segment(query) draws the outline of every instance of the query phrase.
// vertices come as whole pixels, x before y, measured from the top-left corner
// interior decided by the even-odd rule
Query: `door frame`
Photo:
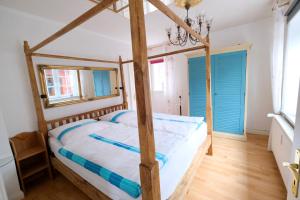
[[[248,76],[249,68],[248,70],[249,62],[249,53],[251,49],[252,45],[251,43],[243,43],[245,44],[240,44],[227,47],[223,48],[214,49],[211,51],[211,55],[221,54],[225,53],[241,51],[245,51],[247,52],[246,63],[246,75],[245,102],[244,123],[244,134],[242,135],[238,135],[227,133],[221,132],[217,132],[213,131],[213,135],[219,137],[234,139],[245,141],[247,140],[247,134],[246,130],[248,106],[248,80],[249,80]],[[198,52],[194,52],[185,54],[187,60],[191,58],[204,56],[205,55],[203,51],[196,51]],[[189,101],[190,95],[188,95],[188,113],[190,113],[190,103]],[[189,77],[187,77],[187,82],[188,80],[187,86],[188,94],[190,94],[189,89]],[[186,76],[189,76],[189,67],[187,67],[188,72]],[[187,64],[188,66],[188,61]]]

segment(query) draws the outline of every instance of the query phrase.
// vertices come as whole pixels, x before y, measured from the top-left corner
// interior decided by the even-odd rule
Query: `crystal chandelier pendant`
[[[194,29],[194,31],[201,35],[204,30],[202,29],[206,28],[207,35],[208,34],[209,34],[211,27],[212,22],[212,18],[207,19],[205,15],[203,14],[199,14],[196,18],[196,20],[191,19],[189,16],[189,9],[194,6],[195,6],[200,3],[201,3],[202,0],[175,0],[176,7],[177,6],[183,8],[185,8],[186,12],[186,16],[184,20],[185,23],[190,27]],[[182,29],[180,26],[176,25],[176,29],[175,33],[176,34],[172,34],[172,29],[170,28],[166,29],[167,34],[169,41],[169,43],[173,45],[184,46],[186,45],[189,40],[192,45],[195,45],[200,42],[197,38],[195,38],[185,30],[182,31]],[[174,35],[174,39],[172,36]],[[203,26],[206,25],[206,27]]]

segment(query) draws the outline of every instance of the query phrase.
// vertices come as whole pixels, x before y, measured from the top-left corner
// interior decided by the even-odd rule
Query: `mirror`
[[[118,68],[90,67],[83,67],[61,66],[38,65],[39,69],[42,90],[42,94],[41,96],[44,100],[46,108],[59,106],[83,102],[112,97],[119,96],[118,73]]]

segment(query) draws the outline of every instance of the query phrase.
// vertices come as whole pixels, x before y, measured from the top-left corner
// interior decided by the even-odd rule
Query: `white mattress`
[[[171,196],[180,182],[185,173],[192,162],[194,157],[196,154],[199,146],[205,141],[207,134],[207,130],[206,123],[203,123],[199,129],[192,133],[189,137],[174,153],[169,159],[165,166],[160,170],[161,199],[166,199]],[[93,173],[70,160],[60,155],[58,151],[63,145],[53,137],[49,137],[49,141],[50,147],[52,151],[58,159],[88,182],[112,199],[116,200],[133,199],[133,198],[123,191]],[[141,195],[140,197],[137,199],[141,199]]]

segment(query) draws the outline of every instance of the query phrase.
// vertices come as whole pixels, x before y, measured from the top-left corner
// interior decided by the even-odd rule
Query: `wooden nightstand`
[[[48,155],[45,142],[43,138],[42,134],[35,132],[25,132],[17,135],[11,138],[10,137],[10,142],[14,155],[18,173],[20,184],[23,191],[25,192],[25,184],[27,180],[32,180],[33,177],[39,173],[47,170],[50,178],[52,178],[52,173],[51,169]]]

